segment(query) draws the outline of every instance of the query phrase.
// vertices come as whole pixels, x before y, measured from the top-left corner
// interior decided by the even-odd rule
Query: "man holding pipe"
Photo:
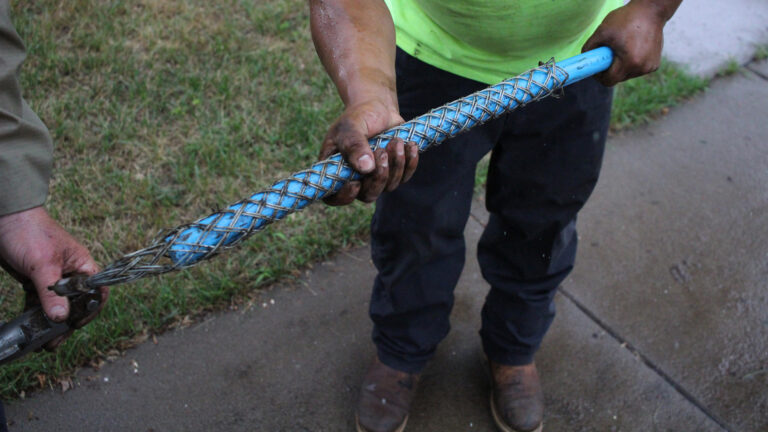
[[[609,121],[613,84],[654,71],[660,63],[664,26],[682,0],[601,0],[549,1],[537,0],[310,0],[312,34],[318,54],[345,104],[345,111],[330,128],[319,155],[322,159],[338,151],[364,178],[350,183],[325,202],[340,206],[358,200],[377,203],[371,227],[372,258],[378,270],[373,289],[370,311],[377,354],[364,379],[356,412],[357,431],[369,432],[403,431],[420,373],[449,329],[449,316],[453,303],[453,292],[465,260],[463,230],[469,215],[476,163],[491,150],[485,202],[491,217],[478,246],[478,261],[491,288],[482,311],[481,339],[492,377],[491,409],[496,423],[501,431],[529,432],[542,430],[543,400],[534,355],[554,317],[555,290],[573,268],[577,241],[575,219],[597,182]],[[420,157],[414,144],[392,141],[385,150],[371,151],[366,139],[407,119],[522,72],[551,57],[563,59],[600,46],[610,46],[616,55],[612,66],[595,80],[585,80],[567,88],[562,98],[542,100],[450,140]]]

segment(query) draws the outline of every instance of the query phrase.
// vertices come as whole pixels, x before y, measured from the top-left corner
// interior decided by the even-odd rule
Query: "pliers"
[[[24,313],[8,323],[0,323],[0,365],[9,362],[30,352],[41,349],[48,343],[72,330],[81,327],[83,321],[98,310],[102,302],[102,294],[98,287],[89,286],[86,276],[75,276],[59,280],[56,284],[48,288],[57,294],[69,298],[70,312],[66,320],[62,322],[54,322],[47,317],[39,304],[27,309]]]

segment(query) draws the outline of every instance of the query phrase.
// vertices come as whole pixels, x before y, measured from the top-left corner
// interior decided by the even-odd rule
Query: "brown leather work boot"
[[[493,384],[491,395],[491,409],[494,420],[499,429],[504,432],[541,432],[543,427],[542,421],[543,415],[543,397],[538,374],[535,363],[521,366],[510,366],[502,365],[489,361]]]
[[[385,365],[376,357],[369,369],[363,381],[356,414],[356,427],[358,432],[402,432],[406,424],[411,403],[419,378],[419,374],[411,374],[395,370]]]

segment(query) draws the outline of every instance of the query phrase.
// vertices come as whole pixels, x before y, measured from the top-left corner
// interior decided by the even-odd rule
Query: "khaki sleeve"
[[[47,128],[22,98],[19,77],[20,68],[25,58],[25,48],[10,19],[10,9],[8,0],[0,0],[0,215],[17,212],[41,205],[45,202],[52,166],[52,141]]]

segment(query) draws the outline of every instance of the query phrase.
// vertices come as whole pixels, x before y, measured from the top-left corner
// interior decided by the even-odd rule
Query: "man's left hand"
[[[585,44],[581,51],[586,51],[603,46],[609,46],[614,51],[614,59],[610,68],[596,77],[603,85],[612,86],[620,82],[655,71],[660,65],[663,42],[663,27],[679,5],[680,1],[670,1],[634,0],[625,6],[617,9],[608,14],[601,24]]]

